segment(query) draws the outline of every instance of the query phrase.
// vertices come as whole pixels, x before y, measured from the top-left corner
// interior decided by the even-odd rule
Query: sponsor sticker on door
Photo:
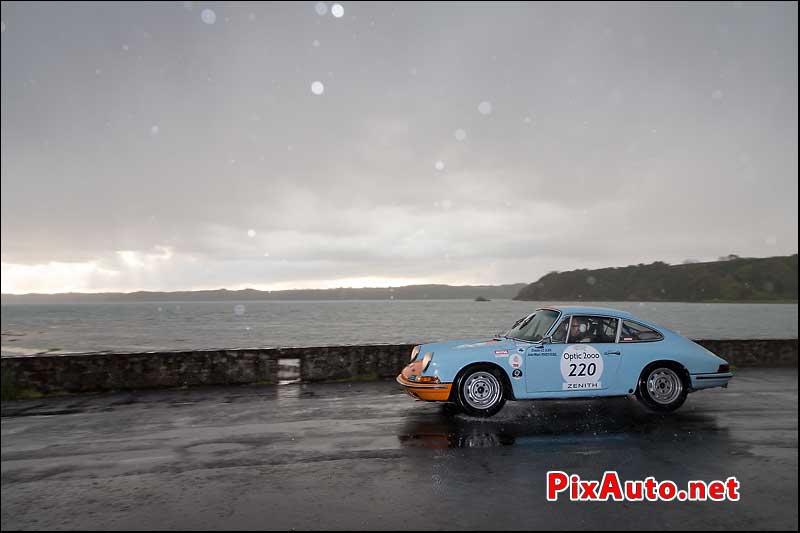
[[[561,355],[560,367],[563,380],[562,390],[586,390],[602,388],[601,378],[604,370],[603,358],[597,350],[591,346],[583,344],[569,345]]]

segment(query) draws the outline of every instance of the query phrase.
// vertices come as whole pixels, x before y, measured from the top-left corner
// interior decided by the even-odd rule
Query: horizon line
[[[532,282],[515,282],[513,283],[485,284],[464,284],[460,285],[444,283],[425,283],[405,285],[379,286],[364,286],[360,287],[348,286],[321,288],[298,288],[265,290],[248,287],[240,289],[217,288],[209,289],[152,290],[142,289],[130,291],[98,291],[94,292],[74,291],[47,293],[30,292],[24,293],[2,292],[0,296],[45,296],[78,295],[130,295],[144,293],[156,293],[219,292],[223,291],[232,292],[243,292],[248,291],[268,293],[303,291],[332,291],[345,289],[352,290],[385,290],[414,287],[449,287],[456,288],[479,287],[498,287],[518,285],[527,285]]]

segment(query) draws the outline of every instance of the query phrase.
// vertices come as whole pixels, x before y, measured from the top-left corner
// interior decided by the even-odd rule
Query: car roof
[[[556,305],[554,306],[545,306],[541,309],[549,309],[561,311],[563,314],[570,315],[580,315],[584,314],[589,315],[599,315],[624,318],[635,318],[630,313],[623,311],[614,309],[599,307],[577,306],[562,306]]]

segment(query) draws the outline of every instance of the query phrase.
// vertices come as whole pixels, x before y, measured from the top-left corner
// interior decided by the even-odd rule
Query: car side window
[[[624,343],[637,342],[644,342],[661,340],[663,337],[660,333],[650,328],[638,323],[627,320],[624,320],[621,327],[620,342]]]
[[[616,342],[616,335],[618,320],[616,318],[592,316],[573,316],[569,331],[568,342],[573,343],[612,343]]]
[[[554,332],[551,336],[552,343],[566,343],[568,329],[569,323],[569,317],[564,317],[562,320],[554,331]]]

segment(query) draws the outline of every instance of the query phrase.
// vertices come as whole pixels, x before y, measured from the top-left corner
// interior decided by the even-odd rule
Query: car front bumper
[[[446,401],[449,399],[452,386],[452,383],[418,383],[411,381],[401,373],[397,376],[396,380],[403,388],[406,393],[413,398],[428,401]]]

